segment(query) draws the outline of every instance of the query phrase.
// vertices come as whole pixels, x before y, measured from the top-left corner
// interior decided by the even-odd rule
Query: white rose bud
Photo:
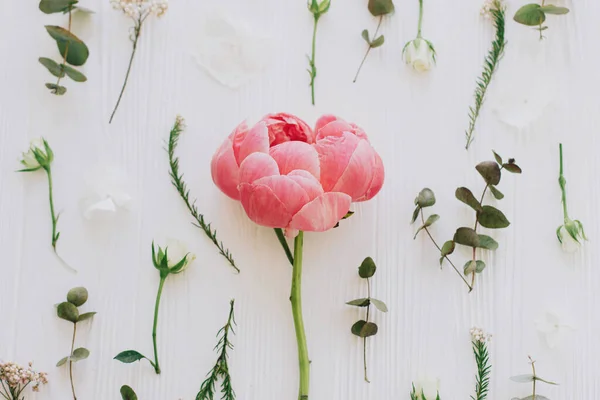
[[[178,273],[184,270],[195,260],[196,256],[188,251],[187,246],[181,241],[173,239],[167,239],[167,246],[165,250],[167,251],[167,263],[170,269],[172,269],[178,265],[181,261],[185,259],[185,261],[182,267],[173,273]]]
[[[42,138],[38,138],[31,140],[29,149],[26,153],[22,153],[22,158],[20,161],[25,168],[21,171],[35,171],[49,166],[53,159],[53,154],[47,142]]]
[[[561,244],[563,251],[571,253],[576,252],[581,246],[581,240],[587,240],[583,227],[580,221],[576,220],[567,220],[564,225],[561,225],[557,230],[557,236]]]
[[[403,57],[406,64],[410,64],[417,72],[424,72],[430,70],[435,62],[436,53],[432,43],[422,38],[418,37],[417,38],[407,43],[403,50]]]

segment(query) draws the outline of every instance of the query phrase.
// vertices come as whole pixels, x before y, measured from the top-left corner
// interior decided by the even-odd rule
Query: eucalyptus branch
[[[547,15],[563,15],[569,13],[569,9],[565,7],[561,7],[550,4],[546,5],[545,0],[541,0],[541,4],[531,3],[523,6],[515,13],[514,20],[517,22],[526,26],[535,27],[534,29],[539,31],[539,36],[540,40],[544,39],[543,32],[548,29],[548,26],[544,26],[543,24],[546,20]]]
[[[369,38],[369,34],[367,30],[363,30],[363,39],[366,36],[368,47],[364,56],[359,66],[353,81],[354,84],[356,82],[364,64],[371,50],[372,49],[381,46],[384,42],[384,37],[383,35],[379,37],[377,36],[383,20],[383,15],[380,15],[378,23],[375,32],[373,36],[374,40],[371,41]],[[378,42],[378,38],[381,38]]]
[[[179,171],[179,158],[175,156],[175,152],[179,138],[185,127],[184,121],[182,117],[178,116],[173,127],[170,132],[168,145],[166,149],[169,157],[171,182],[178,192],[192,216],[196,221],[195,225],[204,231],[204,232],[217,248],[219,252],[239,274],[240,270],[236,265],[232,255],[228,249],[224,246],[223,242],[218,240],[217,235],[217,231],[211,227],[211,223],[205,223],[204,215],[199,212],[195,204],[195,200],[190,200],[190,191],[183,179],[183,175]]]
[[[532,370],[532,374],[529,374],[514,376],[510,378],[512,381],[520,383],[532,383],[532,395],[521,399],[516,398],[512,400],[530,400],[534,399],[543,400],[550,400],[546,397],[536,393],[536,385],[537,381],[539,381],[551,385],[557,385],[557,383],[546,380],[539,377],[536,372],[535,362],[530,355],[528,356],[531,366]]]
[[[474,138],[475,125],[485,98],[488,87],[497,68],[499,62],[504,52],[506,43],[505,38],[505,7],[501,0],[493,0],[492,7],[488,10],[491,16],[496,30],[496,34],[495,39],[492,43],[492,47],[485,59],[484,64],[484,70],[481,76],[477,81],[474,97],[475,99],[475,105],[469,108],[469,125],[466,131],[466,147],[467,151]]]
[[[206,379],[201,385],[200,390],[196,396],[196,400],[213,400],[216,389],[216,385],[219,378],[222,378],[221,389],[222,396],[221,399],[228,400],[235,400],[235,393],[232,387],[231,377],[229,371],[227,350],[233,350],[233,345],[229,337],[230,334],[235,334],[233,326],[235,325],[234,306],[235,299],[230,301],[230,309],[227,323],[217,332],[218,342],[215,348],[219,355],[214,366],[208,374]]]

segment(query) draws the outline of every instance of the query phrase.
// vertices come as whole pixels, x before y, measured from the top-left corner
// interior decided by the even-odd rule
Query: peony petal
[[[245,211],[249,218],[254,222],[260,225],[275,228],[283,228],[287,226],[291,220],[292,216],[287,210],[286,207],[274,193],[272,189],[265,185],[256,185],[245,183],[241,183],[240,190],[241,201]]]
[[[342,192],[351,196],[353,201],[365,196],[373,177],[375,162],[374,151],[370,144],[364,140],[360,141],[349,161],[346,168],[334,186],[330,191],[337,192]]]
[[[226,195],[235,200],[239,200],[239,193],[237,188],[239,183],[239,167],[235,157],[231,139],[228,137],[217,151],[211,161],[211,173],[213,181],[218,188]]]
[[[281,176],[268,176],[254,181],[253,185],[261,185],[269,187],[285,207],[288,213],[292,215],[299,211],[304,205],[310,201],[308,193],[302,186],[292,179],[286,176]]]
[[[341,137],[345,132],[352,133],[353,128],[350,124],[343,120],[337,119],[322,127],[317,133],[317,141],[331,136],[336,137]]]
[[[269,114],[262,119],[261,121],[266,123],[268,128],[269,142],[271,146],[290,141],[298,141],[305,142],[310,144],[314,143],[314,133],[307,123],[295,116],[287,113],[277,113],[275,114]]]
[[[341,137],[329,136],[320,140],[314,145],[319,155],[321,172],[320,179],[322,185],[325,192],[330,192],[344,172],[352,156],[361,139],[350,133],[344,133]]]
[[[266,125],[260,121],[249,131],[247,133],[239,144],[239,148],[235,155],[239,166],[243,162],[246,157],[253,153],[259,152],[262,153],[267,153],[269,148],[268,135],[268,131]],[[236,145],[235,141],[233,145]]]
[[[373,178],[364,196],[354,200],[358,202],[370,200],[372,198],[379,192],[383,185],[385,175],[383,163],[381,158],[378,153],[374,152],[375,162],[373,169]]]
[[[345,216],[349,209],[351,202],[351,197],[343,193],[335,192],[331,192],[323,194],[307,204],[297,213],[293,217],[288,228],[305,231],[314,231],[318,232],[328,230],[332,228]]]
[[[313,146],[307,143],[298,141],[293,141],[291,142],[285,142],[270,148],[269,153],[277,163],[281,174],[285,175],[294,170],[305,170],[309,172],[318,180],[320,176],[320,172],[319,155]]]
[[[315,125],[315,129],[314,130],[317,134],[317,136],[320,129],[331,122],[332,122],[338,119],[339,118],[334,115],[329,114],[325,114],[318,119]]]
[[[264,177],[276,175],[280,175],[278,166],[274,159],[266,153],[253,153],[246,158],[242,163],[239,170],[239,183],[252,183],[257,180]]]
[[[317,197],[324,193],[323,189],[320,183],[313,175],[306,171],[302,170],[294,170],[287,175],[287,177],[295,182],[302,187],[308,197],[308,201],[311,201]]]

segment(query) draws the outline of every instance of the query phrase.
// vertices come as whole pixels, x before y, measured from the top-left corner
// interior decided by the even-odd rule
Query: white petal
[[[83,210],[84,217],[88,219],[99,217],[105,217],[116,214],[120,210],[128,210],[132,201],[132,196],[127,192],[128,186],[124,173],[115,167],[107,166],[96,166],[86,174],[86,188],[83,194],[81,202]]]
[[[564,226],[562,226],[559,231],[559,235],[561,238],[561,244],[563,251],[570,253],[577,252],[581,246],[581,244],[572,238]]]
[[[88,220],[105,213],[112,213],[116,211],[116,206],[111,198],[106,198],[106,199],[93,203],[84,206],[83,212],[84,216]]]

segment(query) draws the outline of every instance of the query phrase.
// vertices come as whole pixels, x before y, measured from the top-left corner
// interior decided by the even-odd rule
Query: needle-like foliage
[[[487,341],[475,340],[473,342],[473,350],[477,366],[476,385],[475,396],[471,396],[471,399],[476,400],[486,400],[489,389],[491,366],[489,363],[489,357],[487,349]]]

